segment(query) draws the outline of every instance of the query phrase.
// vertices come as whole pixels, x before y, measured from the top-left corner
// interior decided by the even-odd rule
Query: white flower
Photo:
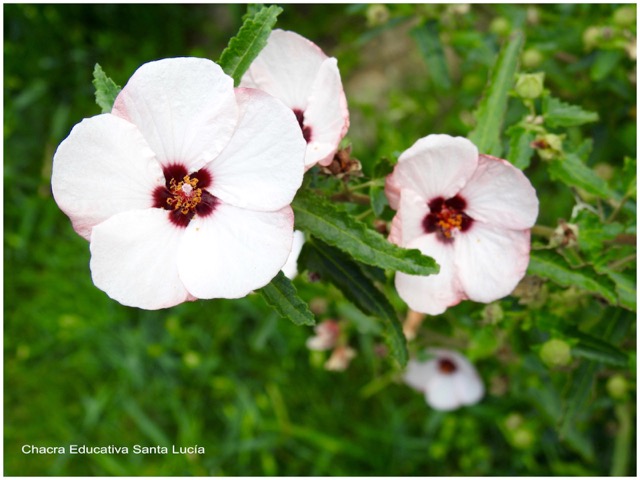
[[[280,270],[290,253],[293,235],[293,214],[289,205],[302,181],[305,146],[294,114],[278,100],[258,90],[233,88],[233,81],[213,61],[194,58],[173,58],[148,63],[140,67],[117,97],[112,112],[87,119],[76,125],[55,153],[52,177],[53,194],[59,206],[70,218],[76,231],[90,242],[92,275],[95,285],[124,305],[155,310],[198,298],[239,298],[267,284]]]
[[[325,364],[325,369],[331,371],[343,371],[347,369],[352,359],[357,355],[355,350],[347,346],[337,346],[333,351],[330,357]]]
[[[315,335],[309,338],[306,343],[307,348],[311,350],[321,351],[330,350],[336,345],[340,332],[340,326],[338,322],[334,320],[325,320],[314,327]]]
[[[393,173],[387,177],[385,189],[390,205],[398,211],[392,222],[389,240],[404,247],[417,249],[436,260],[440,266],[440,273],[429,276],[414,276],[397,272],[395,282],[399,294],[412,310],[433,315],[439,314],[464,299],[488,303],[510,294],[524,275],[529,262],[530,240],[530,228],[534,225],[538,212],[538,201],[535,191],[523,173],[506,161],[485,155],[479,155],[476,147],[464,138],[445,135],[431,135],[419,140],[401,155]]]
[[[285,264],[282,268],[283,273],[290,279],[295,278],[298,274],[298,270],[297,261],[304,243],[305,241],[305,234],[301,231],[295,230],[294,233],[292,248],[290,253]]]
[[[305,160],[307,170],[317,163],[326,166],[330,164],[341,140],[345,135],[349,126],[349,117],[346,100],[336,59],[327,57],[319,47],[305,38],[293,32],[276,29],[272,31],[265,47],[253,62],[241,81],[241,86],[261,89],[281,100],[294,111],[308,145]]]
[[[462,355],[454,351],[434,348],[426,351],[432,358],[425,361],[409,360],[403,380],[414,389],[424,392],[427,403],[434,409],[445,411],[453,410],[466,405],[472,405],[479,402],[484,395],[484,386],[474,366]]]

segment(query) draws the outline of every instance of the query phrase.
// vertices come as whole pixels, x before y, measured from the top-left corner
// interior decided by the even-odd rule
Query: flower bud
[[[489,27],[489,31],[499,36],[507,36],[511,31],[511,25],[508,19],[504,17],[496,17],[491,23]]]
[[[512,443],[514,447],[518,449],[525,450],[531,448],[535,442],[535,438],[533,432],[527,428],[523,427],[518,429],[513,433],[512,438]]]
[[[538,50],[533,48],[531,48],[524,51],[522,55],[522,65],[528,69],[532,69],[537,68],[541,64],[544,59],[544,55]]]
[[[550,367],[557,367],[566,366],[571,360],[571,349],[568,343],[560,339],[551,339],[543,345],[539,353],[540,357],[545,364]]]
[[[614,399],[621,400],[625,398],[628,388],[628,384],[625,378],[621,374],[617,374],[609,378],[606,385],[606,389],[610,396]]]
[[[583,43],[586,50],[591,50],[597,46],[602,37],[602,33],[601,28],[595,26],[591,26],[584,31],[582,38]]]
[[[517,95],[524,99],[533,99],[537,98],[542,94],[544,86],[544,75],[543,71],[538,73],[530,74],[520,74],[517,79],[515,89]]]
[[[385,23],[389,20],[390,14],[388,9],[385,5],[381,4],[374,4],[369,6],[366,12],[367,22],[368,27],[375,27],[381,25]]]
[[[633,26],[636,21],[636,6],[627,5],[619,8],[614,12],[613,16],[613,20],[614,24],[624,28]]]
[[[544,160],[552,160],[561,157],[563,152],[562,144],[563,136],[548,133],[543,135],[539,135],[534,141],[531,146],[537,150],[540,157]]]

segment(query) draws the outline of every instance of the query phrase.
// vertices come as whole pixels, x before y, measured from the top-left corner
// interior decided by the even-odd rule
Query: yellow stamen
[[[186,215],[191,211],[195,210],[196,206],[201,202],[202,190],[197,188],[198,178],[191,179],[189,175],[185,175],[183,181],[177,182],[173,177],[170,181],[169,189],[173,197],[166,200],[167,204],[173,207],[174,210],[180,210],[181,213]]]

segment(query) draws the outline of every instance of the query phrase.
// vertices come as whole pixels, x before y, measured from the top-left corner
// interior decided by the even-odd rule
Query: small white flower
[[[331,371],[343,371],[347,369],[351,361],[356,355],[356,351],[348,346],[337,346],[332,353],[332,354],[325,364],[325,369]]]
[[[417,390],[424,392],[427,403],[436,410],[448,411],[478,403],[484,395],[484,386],[475,368],[463,355],[451,350],[433,348],[425,352],[434,358],[425,361],[409,360],[404,377],[405,383]]]
[[[340,326],[338,322],[334,320],[325,320],[314,327],[315,335],[309,338],[306,343],[307,348],[311,350],[322,351],[330,350],[336,345],[340,332]]]
[[[260,89],[276,97],[294,111],[307,144],[305,166],[307,170],[317,163],[326,166],[330,164],[341,140],[345,135],[349,126],[349,113],[336,58],[327,57],[319,47],[307,39],[293,32],[276,29],[271,32],[268,42],[242,78],[240,86]]]
[[[480,154],[474,144],[464,138],[445,135],[430,135],[419,140],[400,156],[392,174],[387,177],[385,189],[390,205],[397,213],[392,222],[389,240],[404,247],[417,249],[436,260],[440,266],[440,273],[428,276],[415,276],[398,272],[394,281],[400,296],[412,310],[433,315],[439,314],[464,299],[488,303],[510,294],[524,275],[529,262],[530,230],[538,216],[538,201],[535,190],[522,172],[504,160]]]
[[[233,87],[233,80],[210,60],[194,58],[172,58],[141,65],[117,97],[112,112],[83,120],[58,147],[53,161],[52,190],[58,205],[70,218],[76,231],[90,242],[92,279],[97,287],[122,304],[147,309],[166,308],[195,298],[239,298],[267,284],[281,269],[290,253],[293,237],[293,213],[290,204],[303,179],[305,146],[295,116],[278,100],[260,90]]]

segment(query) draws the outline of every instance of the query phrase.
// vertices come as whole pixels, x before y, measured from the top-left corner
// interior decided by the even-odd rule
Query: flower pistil
[[[197,188],[198,178],[191,179],[189,175],[185,175],[179,183],[172,177],[170,180],[169,190],[172,196],[166,199],[166,203],[174,209],[172,210],[180,210],[182,214],[186,215],[195,210],[197,205],[202,201],[202,190]]]

